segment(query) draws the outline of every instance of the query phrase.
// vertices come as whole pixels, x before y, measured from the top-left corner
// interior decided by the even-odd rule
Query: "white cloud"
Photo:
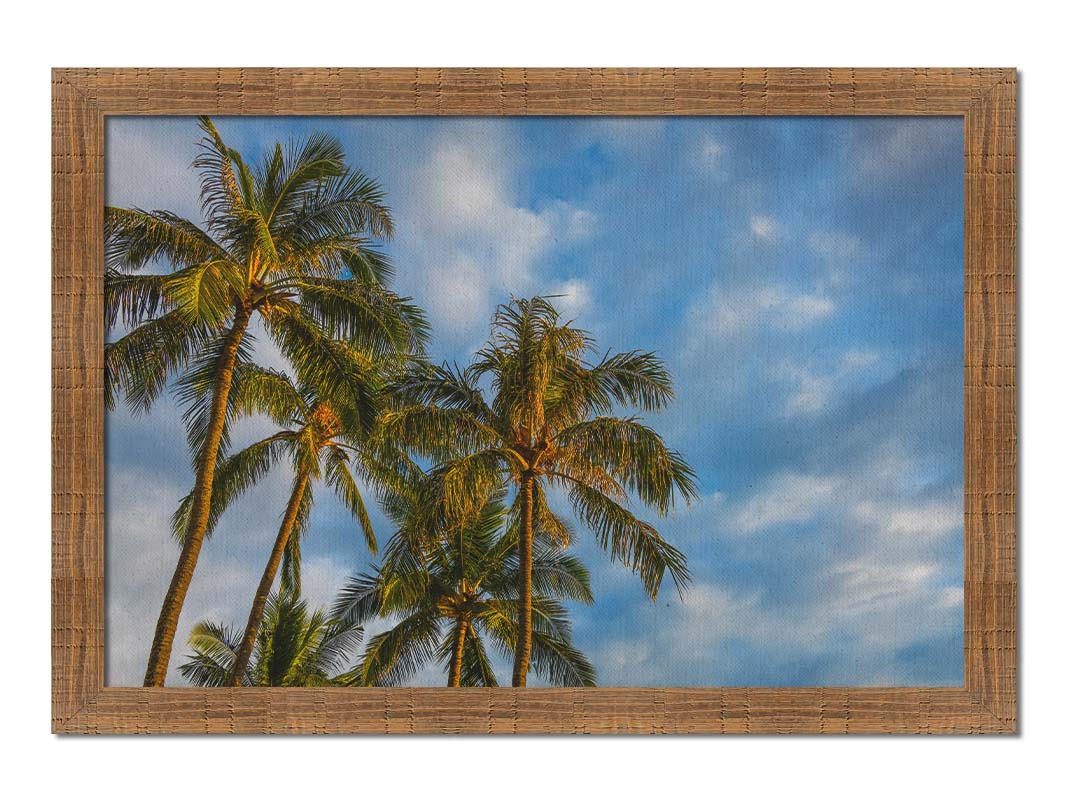
[[[821,264],[824,271],[826,281],[833,286],[839,286],[857,280],[868,280],[859,275],[871,262],[869,250],[858,236],[844,231],[815,231],[809,235],[807,242],[808,248]]]
[[[803,330],[832,315],[836,306],[829,297],[819,294],[792,291],[780,286],[753,288],[744,286],[725,291],[713,291],[709,302],[694,304],[689,319],[702,321],[710,332],[718,336],[736,336],[767,325],[781,331],[792,332]]]
[[[821,411],[827,407],[834,397],[835,382],[830,376],[814,374],[806,369],[787,364],[783,369],[785,381],[791,389],[785,399],[785,412],[792,414],[808,414]]]
[[[759,239],[770,241],[776,239],[779,227],[775,220],[768,216],[764,215],[753,215],[750,220],[750,232]]]
[[[880,360],[880,354],[876,351],[857,348],[853,348],[846,351],[842,357],[841,362],[841,367],[846,370],[861,369],[874,364]]]
[[[832,573],[840,578],[837,595],[826,611],[836,616],[865,614],[884,606],[888,601],[905,599],[916,592],[922,585],[938,575],[939,567],[936,563],[925,561],[885,563],[868,557],[832,567]]]
[[[170,514],[189,487],[167,479],[162,472],[108,469],[107,550],[107,685],[140,686],[159,608],[180,551],[170,532]],[[193,625],[206,619],[234,626],[243,625],[291,484],[291,476],[284,467],[276,469],[225,513],[214,536],[204,544],[177,628],[167,680],[169,685],[185,685],[177,669],[189,652],[186,642]],[[321,556],[304,558],[303,591],[311,606],[329,605],[352,566],[336,559]],[[246,421],[233,435],[242,442],[252,437],[264,423],[259,419]],[[333,502],[328,491],[319,487],[315,513],[321,513]]]
[[[635,633],[611,639],[593,653],[601,685],[630,685],[635,672],[643,676],[642,685],[729,685],[758,683],[773,674],[794,675],[798,665],[811,664],[810,685],[900,685],[914,681],[898,658],[901,648],[941,633],[958,616],[958,607],[942,602],[950,593],[937,587],[938,565],[920,561],[889,567],[830,563],[809,577],[819,591],[807,601],[793,604],[767,603],[774,587],[741,592],[707,580],[693,584],[681,600],[638,608]],[[754,662],[761,671],[753,674]]]
[[[331,607],[339,591],[346,582],[347,578],[362,570],[356,565],[344,563],[330,556],[320,555],[312,557],[304,557],[302,564],[301,581],[302,592],[310,608]]]
[[[486,265],[463,252],[453,252],[446,264],[439,269],[431,267],[427,285],[428,290],[421,301],[431,314],[436,333],[442,328],[448,331],[466,333],[480,325],[488,328],[488,315],[494,303],[506,300],[506,295],[496,291],[499,287],[490,284],[487,279]]]
[[[573,205],[565,201],[560,200],[550,206],[548,212],[552,217],[553,228],[562,232],[562,240],[569,242],[578,241],[592,235],[595,230],[598,220],[597,215],[593,212]]]
[[[638,607],[631,634],[611,638],[594,655],[603,685],[632,683],[626,676],[638,673],[651,685],[679,685],[680,674],[685,685],[721,685],[738,678],[751,683],[753,663],[760,663],[766,676],[795,674],[798,664],[812,664],[811,685],[898,685],[916,682],[915,675],[901,654],[904,649],[959,628],[963,587],[944,583],[955,574],[955,566],[938,550],[945,534],[962,530],[962,511],[957,490],[947,489],[934,498],[917,499],[904,485],[900,470],[913,470],[915,466],[890,458],[883,466],[857,474],[787,472],[773,476],[746,499],[704,506],[717,536],[749,534],[737,543],[747,562],[758,563],[778,552],[779,540],[751,536],[781,526],[818,532],[820,558],[803,566],[804,586],[796,600],[784,601],[773,581],[750,589],[732,588],[708,579],[699,580],[680,598]],[[917,531],[913,521],[954,508],[949,521]],[[875,503],[874,513],[867,514],[866,503]]]
[[[783,401],[783,410],[787,415],[800,414],[812,414],[824,411],[836,400],[840,399],[850,390],[867,383],[878,373],[877,369],[882,357],[877,351],[856,348],[851,348],[835,359],[824,354],[821,360],[821,371],[816,372],[811,367],[799,364],[791,360],[785,360],[767,370],[767,378],[779,386]]]
[[[856,504],[852,511],[854,518],[861,522],[880,526],[889,536],[926,538],[942,536],[960,528],[963,510],[962,495],[955,494],[919,502],[905,507],[882,500],[864,500]]]
[[[550,287],[546,294],[555,296],[552,301],[564,319],[576,319],[586,317],[591,308],[593,292],[588,282],[582,279],[572,278]]]
[[[633,668],[643,666],[649,661],[652,651],[647,641],[616,641],[608,645],[601,651],[603,655],[602,661],[613,667],[628,671],[632,674],[637,671]]]
[[[107,529],[107,684],[120,686],[141,685],[158,611],[178,557],[179,547],[170,534],[170,514],[185,491],[149,474],[109,471]],[[203,551],[180,618],[171,658],[168,683],[180,685],[183,681],[176,670],[187,652],[185,644],[192,626],[202,618],[235,624],[240,617],[238,596],[247,592],[249,602],[258,576],[253,567],[234,560],[217,558],[209,540]]]
[[[847,473],[785,471],[771,476],[745,499],[719,504],[716,518],[723,534],[754,534],[778,525],[804,523],[820,517],[851,526],[855,534],[862,530],[869,539],[897,559],[900,553],[935,544],[948,535],[961,530],[963,523],[963,499],[959,488],[946,489],[930,496],[916,496],[920,488],[907,483],[907,476],[915,472],[915,463],[888,455],[883,464],[872,464],[859,471]]]
[[[836,308],[833,301],[826,297],[813,294],[785,295],[778,293],[772,293],[769,297],[765,295],[762,299],[768,306],[778,312],[780,326],[787,330],[798,330],[806,328],[815,322],[832,314]]]
[[[695,160],[698,167],[714,175],[720,175],[724,164],[727,149],[719,140],[708,134],[696,140],[695,146]]]
[[[753,495],[731,514],[728,525],[736,532],[753,533],[774,525],[805,522],[825,507],[827,500],[833,497],[840,486],[840,479],[835,476],[827,476],[792,473],[785,473],[776,476],[759,492]]]
[[[523,157],[522,143],[508,136],[505,128],[479,120],[468,120],[460,127],[451,127],[433,145],[424,162],[411,171],[411,186],[397,196],[419,198],[413,208],[397,208],[397,218],[406,221],[397,235],[398,258],[412,264],[402,273],[406,281],[418,283],[408,288],[428,310],[436,332],[452,339],[465,338],[487,324],[494,306],[511,296],[548,291],[538,270],[551,250],[590,236],[596,227],[596,216],[589,211],[561,200],[536,209],[522,204],[516,186]]]
[[[696,666],[695,671],[707,676],[705,685],[716,685],[715,674],[730,659],[728,642],[733,637],[748,638],[766,630],[766,618],[758,612],[758,594],[741,595],[709,582],[696,582],[688,588],[683,598],[638,607],[636,615],[640,633],[611,639],[591,653],[600,685],[634,685],[632,675],[641,674],[641,685],[681,685],[674,676]]]
[[[963,606],[965,592],[963,586],[947,586],[940,592],[938,605],[940,608],[953,609]]]

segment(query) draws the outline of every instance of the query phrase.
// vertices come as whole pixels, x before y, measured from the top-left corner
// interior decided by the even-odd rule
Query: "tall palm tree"
[[[233,414],[266,414],[282,428],[220,462],[215,473],[212,504],[206,535],[210,534],[228,506],[269,471],[278,460],[287,455],[293,472],[293,484],[277,534],[262,574],[236,655],[230,686],[239,686],[250,659],[269,595],[284,557],[282,589],[300,594],[300,543],[313,501],[313,481],[323,479],[357,520],[369,549],[376,555],[377,545],[369,516],[354,473],[367,481],[373,477],[368,455],[363,448],[363,417],[374,412],[369,408],[376,388],[368,384],[357,388],[364,401],[359,410],[332,402],[307,385],[296,386],[284,373],[247,364],[234,380]],[[193,501],[193,494],[185,496],[173,518],[175,534],[181,537],[187,529]]]
[[[241,685],[302,687],[341,685],[341,679],[362,639],[362,629],[348,622],[332,619],[321,608],[309,614],[306,602],[294,593],[283,591],[280,596],[272,594],[267,604],[263,625],[256,639],[256,646],[251,664],[241,671]],[[207,621],[200,621],[193,629],[188,641],[194,651],[179,668],[179,673],[196,686],[218,687],[229,684],[232,675],[239,641],[237,629]]]
[[[517,526],[508,524],[508,509],[499,494],[466,519],[450,521],[445,530],[429,538],[408,526],[421,525],[421,518],[410,510],[389,545],[384,564],[376,573],[355,575],[341,591],[331,614],[351,624],[365,624],[376,616],[401,617],[392,628],[370,639],[359,663],[346,677],[353,685],[400,685],[429,663],[446,663],[447,686],[497,686],[486,645],[487,639],[501,655],[513,656],[518,639],[519,583]],[[533,620],[532,662],[534,670],[554,685],[595,686],[595,669],[571,641],[569,620],[560,598],[592,603],[588,572],[581,562],[540,537],[533,551]]]
[[[555,533],[565,543],[567,527],[548,505],[547,487],[566,491],[576,517],[595,533],[599,545],[641,577],[648,597],[655,599],[665,572],[669,572],[680,592],[689,580],[685,557],[650,524],[639,519],[628,506],[630,492],[660,515],[668,514],[678,494],[688,502],[697,493],[693,471],[677,451],[669,449],[658,434],[635,417],[609,416],[616,404],[657,412],[673,399],[672,381],[662,361],[652,353],[635,350],[588,361],[596,346],[588,333],[563,322],[548,299],[537,297],[500,306],[495,314],[490,341],[464,370],[448,365],[419,369],[394,389],[402,407],[382,413],[379,432],[384,439],[404,443],[414,454],[437,462],[445,504],[458,513],[489,497],[503,482],[516,487],[519,531],[520,611],[511,685],[525,686],[534,633],[533,567],[535,530]],[[489,401],[478,382],[488,377],[493,394]]]
[[[337,337],[355,343],[362,351],[377,355],[420,351],[428,330],[420,310],[385,288],[391,267],[371,239],[390,236],[393,224],[378,183],[346,165],[344,150],[336,140],[320,133],[286,147],[276,144],[258,167],[249,166],[241,154],[226,144],[210,119],[203,117],[200,153],[192,164],[200,172],[202,227],[171,212],[109,207],[105,209],[105,316],[109,335],[120,322],[126,334],[105,346],[105,403],[112,408],[120,391],[133,411],[147,411],[172,376],[190,368],[189,404],[186,413],[195,472],[193,496],[178,561],[161,608],[146,669],[145,685],[163,686],[177,622],[207,529],[217,458],[226,445],[227,410],[234,371],[249,358],[249,326],[256,317],[289,361],[315,377],[317,384],[340,394],[363,374],[363,365]],[[151,264],[166,267],[165,274],[145,271]]]

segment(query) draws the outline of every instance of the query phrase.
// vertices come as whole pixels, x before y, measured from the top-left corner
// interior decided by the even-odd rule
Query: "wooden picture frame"
[[[440,733],[775,733],[1014,733],[1017,725],[1016,400],[1016,77],[1010,69],[59,69],[52,76],[52,415],[52,729],[64,733]],[[104,547],[103,262],[104,116],[130,115],[962,115],[965,129],[965,683],[961,688],[889,688],[301,689],[112,688],[104,685]]]

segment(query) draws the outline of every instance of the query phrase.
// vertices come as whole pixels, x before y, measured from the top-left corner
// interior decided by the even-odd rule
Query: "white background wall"
[[[13,796],[239,797],[266,791],[275,796],[398,796],[619,797],[737,797],[792,796],[938,797],[950,794],[1044,796],[1062,783],[1064,646],[1065,524],[1062,512],[1064,427],[1064,140],[1065,65],[1062,20],[1053,20],[1052,3],[921,2],[645,3],[505,2],[415,4],[399,2],[140,2],[19,3],[5,10],[2,54],[6,87],[0,195],[4,236],[0,257],[9,290],[3,301],[3,542],[3,647],[0,670],[7,705],[0,709],[5,794]],[[62,739],[49,735],[49,67],[96,66],[1014,66],[1021,68],[1022,473],[1022,736],[998,739],[772,738],[331,739],[251,738]],[[470,770],[462,786],[454,784],[460,763]]]

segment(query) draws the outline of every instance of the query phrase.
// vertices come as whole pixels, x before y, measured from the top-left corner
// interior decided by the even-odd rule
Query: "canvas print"
[[[105,298],[106,682],[112,686],[744,686],[959,686],[963,684],[963,125],[960,117],[658,117],[652,118],[182,117],[106,118]]]

